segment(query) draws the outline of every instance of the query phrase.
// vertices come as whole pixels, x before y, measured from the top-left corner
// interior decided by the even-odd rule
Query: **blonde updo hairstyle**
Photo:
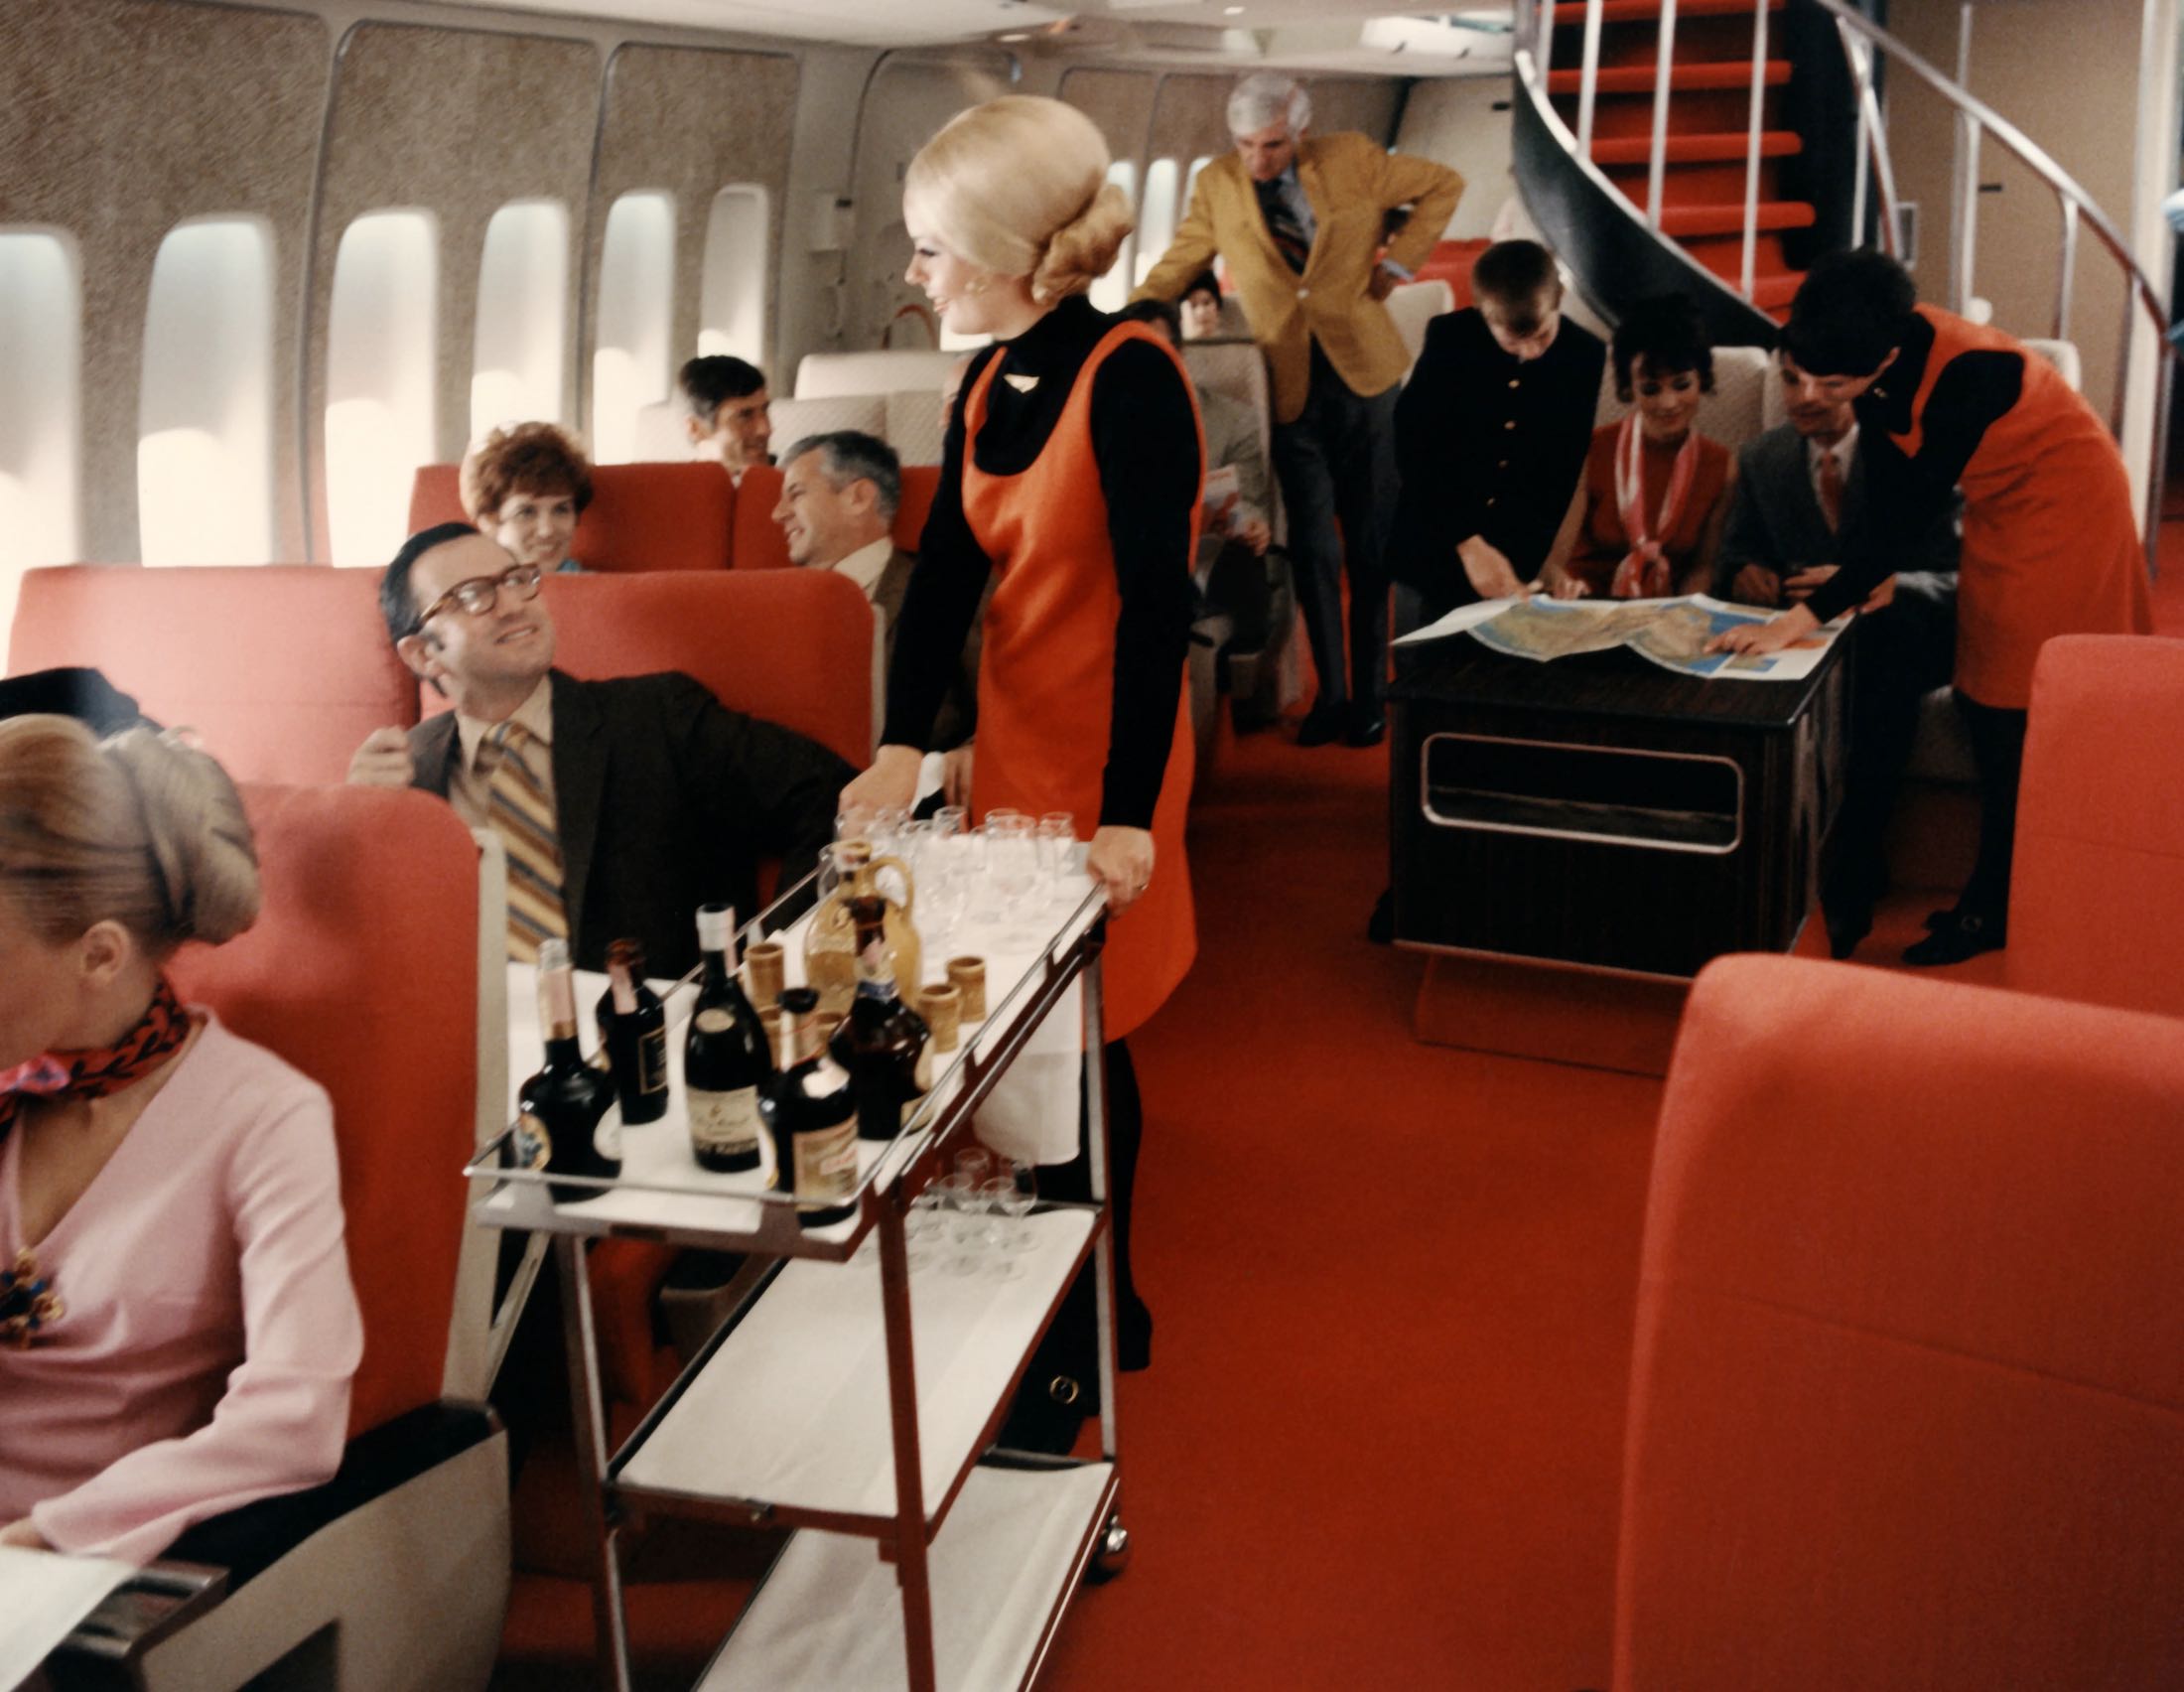
[[[168,735],[139,726],[99,742],[79,722],[61,716],[27,715],[0,722],[0,889],[29,927],[48,944],[67,944],[104,919],[118,922],[151,960],[162,961],[187,939],[220,943],[249,928],[259,912],[260,884],[252,833],[236,789],[216,761]]]
[[[1027,278],[1033,301],[1044,307],[1085,291],[1110,269],[1136,222],[1130,198],[1107,180],[1111,152],[1092,120],[1060,100],[1009,94],[961,112],[929,140],[909,165],[904,182],[905,220],[966,261],[1002,276]]]

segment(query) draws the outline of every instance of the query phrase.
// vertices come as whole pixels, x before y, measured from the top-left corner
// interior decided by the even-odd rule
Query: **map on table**
[[[1762,655],[1704,652],[1706,641],[1736,625],[1766,621],[1773,614],[1736,606],[1701,594],[1675,598],[1627,601],[1558,600],[1538,596],[1485,602],[1463,608],[1397,642],[1406,645],[1464,632],[1497,652],[1538,662],[1625,645],[1655,663],[1674,672],[1706,678],[1799,680],[1811,675],[1847,620],[1840,620],[1780,652]]]

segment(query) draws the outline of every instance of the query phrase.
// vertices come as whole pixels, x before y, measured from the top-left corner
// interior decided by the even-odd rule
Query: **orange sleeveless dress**
[[[2018,403],[1989,425],[1960,478],[1965,500],[1959,595],[1955,685],[1975,701],[1990,707],[2023,710],[2029,705],[2033,662],[2042,641],[2065,633],[2147,633],[2151,623],[2144,553],[2136,528],[2127,469],[2106,427],[2054,366],[2010,337],[1930,307],[1917,307],[1936,337],[1911,408],[1912,428],[1889,439],[1913,459],[1923,444],[1926,407],[1939,375],[1959,354],[1977,350],[2019,352],[2025,373]]]
[[[1019,475],[997,476],[979,469],[974,452],[1001,357],[990,358],[966,400],[961,498],[968,527],[993,564],[996,579],[984,620],[972,800],[976,816],[1007,807],[1033,815],[1067,809],[1084,838],[1098,825],[1109,746],[1120,592],[1090,426],[1096,372],[1117,347],[1132,339],[1166,345],[1137,323],[1110,330],[1083,363],[1058,422],[1033,463]],[[1195,955],[1194,912],[1184,845],[1184,822],[1194,764],[1184,671],[1178,670],[1174,736],[1153,821],[1156,861],[1148,892],[1111,923],[1103,964],[1105,1038],[1120,1040],[1152,1016],[1186,973]],[[1199,522],[1194,500],[1190,546],[1176,557],[1174,568],[1188,573]]]

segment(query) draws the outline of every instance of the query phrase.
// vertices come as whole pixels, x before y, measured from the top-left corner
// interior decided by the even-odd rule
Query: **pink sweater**
[[[26,1350],[0,1345],[0,1523],[26,1515],[59,1550],[149,1562],[188,1526],[254,1499],[319,1483],[336,1471],[345,1440],[350,1380],[362,1351],[360,1320],[347,1269],[331,1104],[323,1089],[270,1053],[234,1036],[200,1009],[207,1024],[86,1191],[34,1252],[66,1310]],[[0,1146],[0,1260],[13,1262],[21,1237],[18,1132]]]

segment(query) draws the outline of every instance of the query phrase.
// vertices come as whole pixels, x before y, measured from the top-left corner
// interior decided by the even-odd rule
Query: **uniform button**
[[[1509,389],[1517,389],[1520,385],[1520,378],[1511,378],[1508,383]]]
[[[1485,503],[1489,508],[1497,503],[1498,496],[1489,496]]]
[[[1304,287],[1298,287],[1297,296],[1299,300],[1303,300],[1308,298],[1309,289]]]
[[[1506,431],[1512,431],[1517,427],[1516,420],[1512,419],[1505,422],[1504,427]]]
[[[1509,468],[1509,460],[1503,460],[1498,463],[1497,468],[1503,470]]]

